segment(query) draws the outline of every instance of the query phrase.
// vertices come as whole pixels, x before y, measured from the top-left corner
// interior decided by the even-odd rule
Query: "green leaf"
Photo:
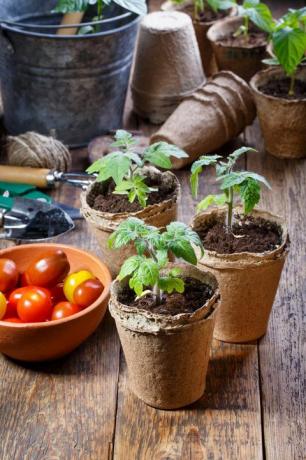
[[[249,147],[241,147],[229,155],[229,158],[235,163],[238,159],[241,156],[248,152],[257,152],[257,150],[253,148]]]
[[[128,244],[132,241],[134,241],[139,238],[145,238],[148,234],[152,235],[158,233],[158,229],[152,226],[146,225],[143,221],[135,217],[131,217],[121,223],[108,239],[108,243],[110,248],[119,248]]]
[[[279,66],[280,64],[277,58],[275,57],[271,58],[263,59],[262,62],[267,65],[274,66]]]
[[[272,38],[273,46],[273,50],[280,64],[284,70],[287,75],[292,75],[296,71],[297,67],[301,62],[304,56],[306,49],[306,33],[300,29],[294,29],[288,26],[274,32]]]
[[[187,158],[188,154],[176,146],[165,142],[158,142],[149,146],[144,152],[144,160],[149,162],[157,166],[165,169],[169,169],[172,167],[172,163],[170,157],[181,158]]]
[[[138,15],[145,15],[147,12],[147,8],[146,1],[144,0],[113,0],[113,2],[126,9]]]
[[[254,2],[248,1],[243,4],[244,11],[244,15],[248,16],[251,21],[260,29],[268,33],[272,32],[274,28],[275,24],[273,19],[272,14],[268,6],[262,3],[258,3],[254,4]]]
[[[144,261],[144,257],[137,255],[138,256],[133,256],[127,259],[123,264],[118,275],[118,280],[122,280],[126,277],[130,275],[139,268],[140,264]]]
[[[262,176],[256,173],[251,172],[247,171],[242,171],[240,172],[233,172],[221,177],[217,178],[218,181],[223,180],[221,187],[220,185],[221,190],[226,190],[233,186],[242,184],[243,181],[247,179],[251,178],[266,185],[269,188],[271,188],[267,180]]]
[[[247,214],[251,212],[254,208],[256,204],[260,201],[260,187],[259,183],[255,180],[251,178],[247,178],[240,186],[240,195],[242,200],[244,204],[244,213]]]
[[[158,283],[158,285],[161,290],[166,292],[170,294],[174,291],[181,293],[185,292],[184,291],[184,282],[181,278],[177,278],[169,276],[170,277],[163,277],[159,278]]]
[[[136,144],[136,142],[132,134],[124,130],[117,130],[114,137],[116,141],[112,143],[111,146],[116,147],[128,148]]]
[[[193,248],[189,241],[187,241],[182,239],[180,240],[174,241],[169,245],[171,250],[176,257],[181,258],[190,263],[194,265],[198,264],[197,263],[197,258]]]
[[[130,288],[134,290],[134,291],[138,297],[142,294],[144,289],[143,288],[143,284],[136,278],[132,278],[134,277],[130,278],[129,283]]]
[[[215,205],[220,206],[225,204],[227,200],[227,198],[225,194],[221,194],[217,195],[209,195],[204,198],[197,206],[197,209],[198,211],[207,209],[210,206]]]
[[[112,152],[102,158],[98,160],[86,170],[89,173],[97,172],[98,174],[97,181],[103,182],[110,178],[112,178],[116,184],[120,183],[128,172],[131,164],[131,160],[125,156],[122,152]]]
[[[190,180],[192,194],[196,199],[198,191],[199,175],[202,171],[204,166],[214,165],[216,164],[218,159],[222,158],[221,156],[217,155],[210,155],[206,156],[202,156],[196,161],[192,164]]]
[[[54,10],[52,11],[57,12],[59,12],[64,14],[74,12],[81,12],[86,10],[89,4],[88,0],[58,0],[57,4]]]

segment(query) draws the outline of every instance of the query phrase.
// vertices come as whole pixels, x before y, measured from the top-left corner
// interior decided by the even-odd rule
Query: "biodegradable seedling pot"
[[[207,32],[210,27],[216,23],[218,19],[209,21],[207,21],[194,18],[194,0],[187,0],[180,4],[175,4],[170,0],[162,4],[161,9],[164,11],[175,10],[184,12],[189,15],[192,19],[197,39],[204,71],[207,77],[212,75],[218,71],[218,69],[216,61],[211,44],[207,37]],[[236,13],[236,8],[232,8],[228,10],[228,16],[234,16]]]
[[[267,53],[266,51],[267,43],[259,46],[257,45],[235,46],[222,43],[222,39],[231,36],[243,23],[243,17],[231,17],[219,21],[210,28],[207,33],[207,37],[212,46],[219,70],[230,70],[242,78],[247,81],[257,72],[263,68],[262,60],[266,57]]]
[[[59,244],[36,244],[22,245],[2,250],[0,254],[0,258],[10,258],[17,264],[18,269],[22,272],[28,267],[30,258],[34,259],[44,255],[49,250],[60,249],[65,252],[70,263],[70,272],[88,269],[103,283],[104,289],[101,295],[92,305],[73,316],[58,320],[38,323],[13,323],[0,321],[0,352],[14,359],[31,362],[57,359],[67,354],[76,348],[94,332],[102,320],[107,308],[111,278],[110,272],[105,264],[89,253],[73,247]]]
[[[253,216],[263,218],[277,223],[282,228],[282,242],[275,250],[262,253],[247,253],[221,254],[205,249],[204,256],[198,261],[198,267],[215,275],[219,283],[222,302],[218,315],[214,332],[214,338],[225,342],[242,343],[258,339],[266,333],[269,318],[285,260],[288,253],[288,234],[283,219],[270,213],[258,209],[252,212]],[[194,217],[192,227],[196,232],[210,225],[217,219],[225,219],[225,207],[202,212]]]
[[[200,155],[212,152],[217,149],[244,130],[245,127],[253,122],[256,112],[252,93],[245,81],[231,72],[224,71],[217,74],[206,85],[184,100],[159,130],[151,138],[150,143],[165,141],[177,145],[188,153],[190,157],[181,159],[173,158],[172,163],[174,169],[178,169],[194,161]]]
[[[103,260],[105,260],[109,267],[113,277],[117,276],[118,273],[124,260],[134,253],[132,246],[124,247],[120,249],[112,250],[108,247],[108,238],[117,228],[120,223],[131,216],[141,219],[146,223],[160,228],[164,227],[177,218],[178,206],[178,201],[180,193],[180,185],[175,175],[168,171],[162,173],[153,167],[147,167],[143,171],[145,175],[152,177],[157,175],[166,183],[170,183],[173,187],[174,193],[171,199],[164,201],[160,203],[148,206],[136,212],[130,213],[126,212],[118,213],[111,213],[98,211],[92,208],[89,204],[91,194],[95,193],[95,189],[102,190],[103,185],[97,182],[93,183],[87,190],[81,193],[81,212],[91,227],[94,231],[103,255]]]
[[[202,86],[205,80],[198,46],[190,17],[183,13],[175,11],[155,12],[146,16],[141,23],[136,53],[134,70],[131,85],[134,111],[144,118],[148,118],[153,123],[159,124],[166,120],[183,98]]]
[[[203,395],[215,320],[219,304],[219,292],[217,282],[214,276],[209,273],[205,273],[191,265],[179,265],[182,270],[181,276],[194,278],[209,284],[214,290],[213,296],[199,309],[192,314],[164,315],[154,314],[144,310],[129,307],[119,302],[118,296],[125,285],[116,281],[112,284],[109,307],[111,314],[115,319],[117,328],[127,363],[129,374],[129,386],[136,396],[147,404],[160,409],[176,409],[193,403]]]
[[[287,99],[264,94],[259,88],[271,80],[284,78],[284,72],[279,68],[270,68],[256,74],[251,80],[250,85],[254,95],[259,120],[264,139],[267,152],[277,157],[282,158],[296,159],[306,157],[306,131],[305,127],[306,113],[306,94],[304,99]],[[306,81],[306,67],[302,66],[297,72],[296,78],[301,80]]]

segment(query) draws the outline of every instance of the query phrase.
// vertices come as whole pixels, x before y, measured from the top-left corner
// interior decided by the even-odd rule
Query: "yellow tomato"
[[[0,294],[0,320],[4,317],[7,309],[7,301],[5,296],[1,291]]]
[[[74,292],[77,287],[82,283],[87,280],[91,279],[95,279],[94,275],[90,272],[86,270],[82,270],[78,272],[72,273],[65,279],[63,289],[66,298],[69,302],[74,303]]]

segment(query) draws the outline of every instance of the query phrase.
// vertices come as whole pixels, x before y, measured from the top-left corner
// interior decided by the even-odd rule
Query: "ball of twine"
[[[56,169],[63,172],[67,171],[71,163],[71,156],[67,147],[55,138],[41,135],[35,132],[28,132],[18,136],[9,136],[7,139],[7,154],[8,164],[14,166],[24,166],[38,168]]]

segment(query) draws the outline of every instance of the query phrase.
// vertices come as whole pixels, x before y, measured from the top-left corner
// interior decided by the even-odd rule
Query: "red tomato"
[[[22,296],[18,301],[17,306],[17,311],[18,315],[23,322],[40,322],[50,318],[52,311],[52,303],[50,291],[46,289],[40,287],[32,286],[28,286],[26,290]]]
[[[65,301],[59,303],[55,306],[53,310],[51,320],[56,320],[68,317],[77,313],[81,311],[81,307],[75,304],[70,303],[70,302]]]
[[[17,316],[17,305],[23,294],[27,291],[28,287],[26,285],[25,287],[21,287],[14,290],[9,294],[7,308],[6,317],[12,317]]]
[[[2,321],[8,322],[17,323],[22,323],[22,320],[20,318],[16,317],[11,317],[10,318],[6,318]]]
[[[89,306],[94,303],[101,294],[104,288],[101,282],[97,279],[88,279],[82,283],[75,289],[73,297],[74,297],[74,302],[84,308]]]
[[[28,284],[26,278],[25,273],[22,273],[20,277],[20,281],[19,283],[20,287],[24,287],[29,285]]]
[[[19,277],[19,273],[16,266],[15,262],[9,259],[1,259],[0,257],[0,291],[6,292],[16,287]]]
[[[74,303],[74,292],[75,290],[80,284],[89,279],[95,279],[95,278],[92,273],[87,270],[80,270],[80,271],[69,274],[65,280],[64,283],[64,293],[66,298],[69,302]]]
[[[62,301],[66,301],[66,300],[63,289],[63,284],[59,284],[54,287],[50,289],[51,296],[53,305],[55,305]]]
[[[62,282],[69,272],[70,268],[70,265],[66,255],[63,251],[59,250],[53,250],[55,251],[50,251],[45,254],[44,257],[40,257],[32,261],[25,272],[25,278],[28,284],[43,287],[50,287]]]

